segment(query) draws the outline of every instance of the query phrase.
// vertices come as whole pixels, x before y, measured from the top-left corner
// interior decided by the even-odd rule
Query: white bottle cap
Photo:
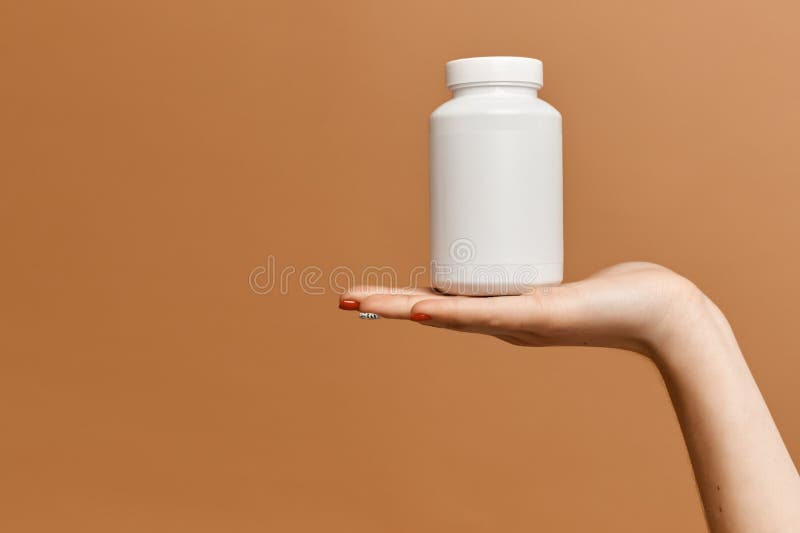
[[[460,59],[449,61],[446,65],[446,84],[449,89],[456,85],[476,83],[505,83],[529,85],[539,89],[543,86],[543,66],[540,60],[531,58],[504,56],[495,56],[493,57],[477,57]]]

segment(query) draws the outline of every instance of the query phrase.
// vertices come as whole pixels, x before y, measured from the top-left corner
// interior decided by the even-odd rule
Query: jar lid
[[[446,64],[446,84],[449,89],[456,85],[476,83],[508,83],[529,85],[539,89],[543,86],[543,65],[540,60],[532,58],[505,56],[467,58],[450,61]]]

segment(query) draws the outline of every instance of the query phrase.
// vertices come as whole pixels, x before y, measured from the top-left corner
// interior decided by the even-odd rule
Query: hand
[[[394,290],[377,287],[358,287],[341,296],[340,308],[375,313],[387,318],[410,319],[424,325],[490,335],[521,346],[572,345],[616,347],[636,351],[652,358],[659,367],[671,397],[689,450],[710,530],[715,533],[800,532],[800,478],[723,314],[693,283],[668,269],[649,263],[623,263],[603,270],[583,280],[549,288],[538,288],[530,295],[494,297],[465,297],[441,295],[429,289]]]
[[[651,356],[655,354],[658,344],[669,336],[676,325],[673,319],[685,319],[689,310],[697,309],[705,297],[690,281],[668,269],[651,263],[636,262],[619,264],[602,270],[583,280],[554,287],[538,288],[530,294],[518,296],[484,297],[444,296],[430,289],[407,289],[395,290],[378,287],[357,287],[342,296],[343,308],[355,308],[357,302],[359,311],[375,313],[387,318],[414,320],[424,325],[491,335],[510,343],[523,346],[586,345],[625,348]]]

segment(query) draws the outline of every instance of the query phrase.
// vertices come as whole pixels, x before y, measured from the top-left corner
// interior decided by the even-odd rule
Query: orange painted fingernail
[[[424,313],[412,313],[409,318],[413,321],[426,321],[431,319],[431,316],[428,315]]]
[[[358,310],[360,305],[358,301],[350,299],[344,299],[339,304],[339,308],[345,310]]]

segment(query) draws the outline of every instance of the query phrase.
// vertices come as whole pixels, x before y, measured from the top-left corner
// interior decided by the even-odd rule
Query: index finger
[[[426,299],[441,298],[446,297],[433,290],[426,288],[393,288],[369,286],[361,286],[353,289],[341,296],[340,308],[352,310],[358,309],[362,312],[374,313],[386,318],[409,319],[412,307],[418,302]]]

